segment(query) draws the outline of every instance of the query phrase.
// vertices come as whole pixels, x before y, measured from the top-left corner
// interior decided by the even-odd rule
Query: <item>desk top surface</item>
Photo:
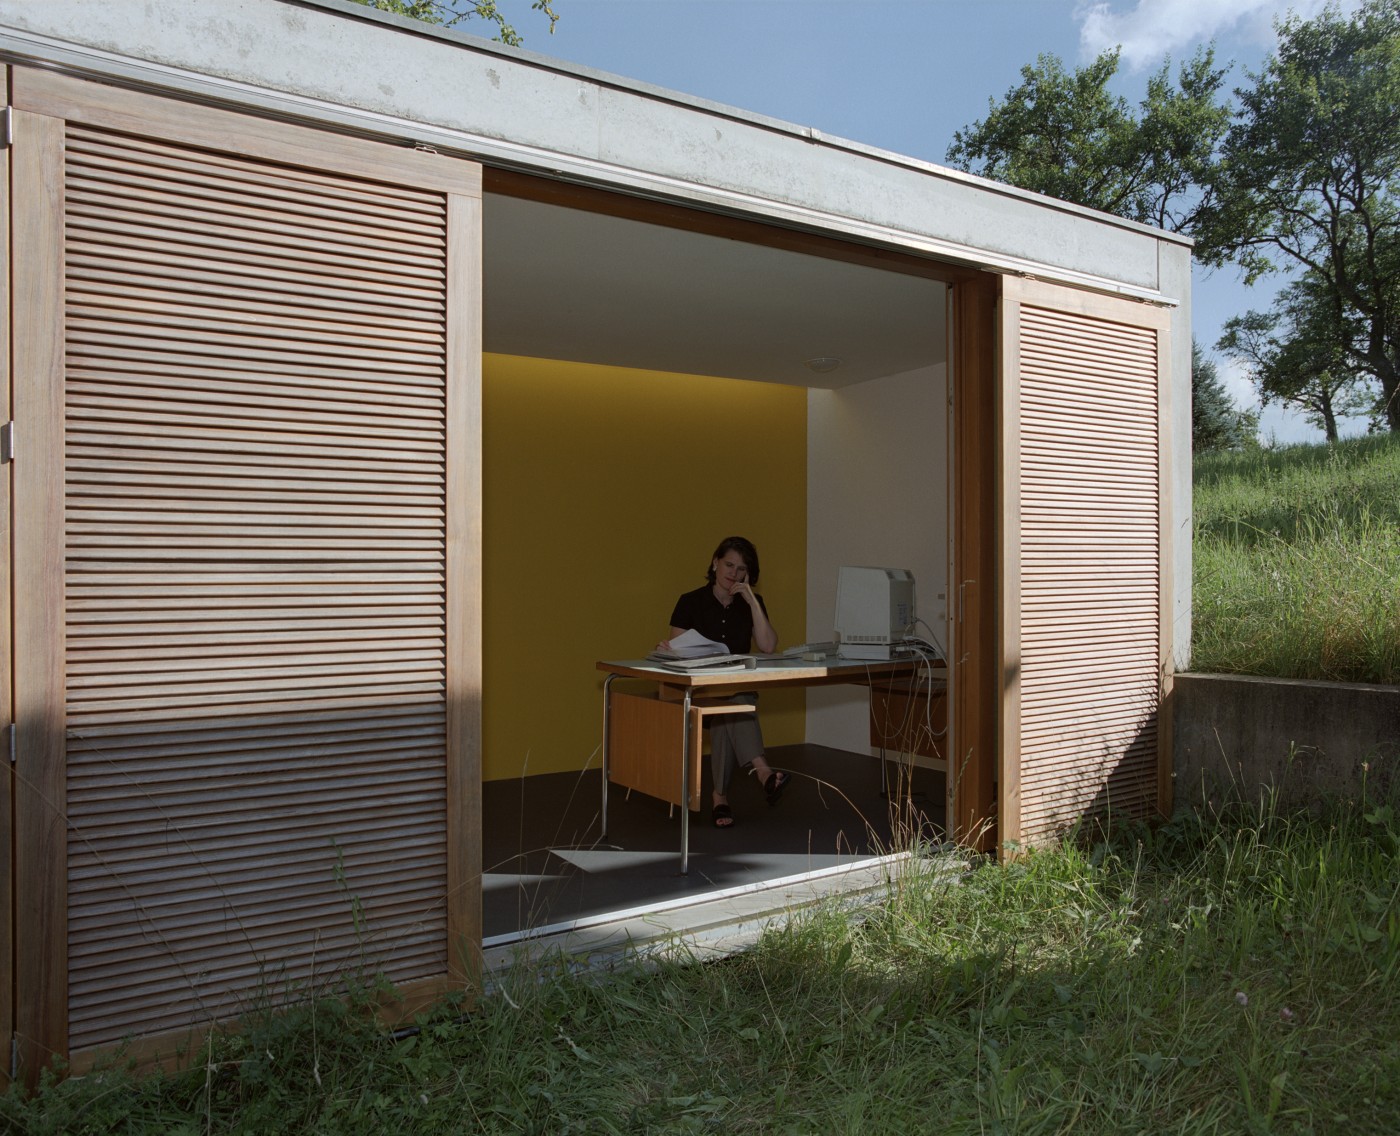
[[[765,685],[820,685],[824,683],[862,683],[912,675],[926,670],[941,678],[946,672],[942,663],[913,658],[890,661],[870,661],[833,659],[817,662],[786,658],[759,659],[755,667],[738,670],[704,671],[680,671],[668,669],[649,659],[597,661],[596,669],[624,677],[641,678],[681,687],[723,687],[748,688]]]

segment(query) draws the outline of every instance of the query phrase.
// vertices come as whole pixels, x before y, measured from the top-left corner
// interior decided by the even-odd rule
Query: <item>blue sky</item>
[[[501,5],[529,49],[930,161],[943,163],[955,131],[986,115],[989,101],[1018,84],[1020,68],[1045,52],[1076,65],[1117,44],[1124,48],[1118,90],[1134,102],[1164,58],[1184,59],[1203,43],[1215,41],[1218,61],[1233,63],[1228,85],[1244,85],[1247,70],[1257,70],[1274,45],[1273,19],[1290,9],[1307,16],[1322,8],[1321,0],[924,0],[553,0],[561,19],[553,37],[525,0],[505,0]],[[1210,351],[1225,320],[1249,308],[1268,308],[1277,281],[1245,289],[1236,270],[1230,268],[1210,274],[1197,270],[1194,286],[1194,335]],[[1321,440],[1321,434],[1296,415],[1269,408],[1260,432],[1284,442]],[[1258,405],[1249,384],[1229,361],[1219,359],[1231,393],[1241,405]]]

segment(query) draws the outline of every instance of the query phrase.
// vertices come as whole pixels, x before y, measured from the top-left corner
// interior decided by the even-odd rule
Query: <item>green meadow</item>
[[[138,1077],[120,1066],[46,1085],[36,1097],[0,1096],[0,1126],[37,1136],[83,1133],[591,1133],[1016,1134],[1395,1133],[1400,1097],[1400,833],[1395,802],[1368,802],[1314,815],[1281,815],[1266,805],[1185,811],[1169,824],[1032,854],[1008,864],[918,856],[880,904],[859,912],[831,905],[768,932],[754,950],[719,962],[697,960],[681,947],[662,965],[599,976],[524,966],[472,1009],[447,1004],[408,1031],[390,1031],[367,1012],[373,990],[316,998],[247,1019],[241,1032],[217,1036],[189,1055],[185,1071]]]
[[[1191,668],[1197,671],[1387,684],[1400,683],[1400,438],[1381,436],[1344,441],[1336,446],[1298,446],[1201,455],[1195,462],[1194,517],[1194,600]]]

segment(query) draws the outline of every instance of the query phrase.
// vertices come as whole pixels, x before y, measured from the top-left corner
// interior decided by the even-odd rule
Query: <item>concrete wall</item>
[[[1190,287],[1191,257],[1188,248],[1161,245],[1161,281],[1168,294],[1182,297],[1181,303],[1171,312],[1169,381],[1164,395],[1168,401],[1167,420],[1170,440],[1161,474],[1166,503],[1170,565],[1169,578],[1173,664],[1177,672],[1189,669],[1192,613],[1192,588],[1193,478],[1191,444],[1192,430],[1190,386],[1190,364],[1192,343]]]
[[[496,164],[532,169],[927,252],[966,264],[988,265],[1178,300],[1183,293],[1164,291],[1160,245],[1186,246],[1181,238],[1093,211],[769,118],[334,0],[0,0],[0,51],[13,59],[53,60],[66,66],[338,124],[391,139],[421,142]]]
[[[1178,674],[1174,680],[1174,732],[1176,798],[1178,805],[1201,800],[1203,792],[1216,800],[1236,784],[1250,798],[1266,787],[1276,787],[1288,806],[1304,805],[1332,797],[1355,798],[1364,783],[1382,792],[1393,784],[1400,761],[1400,687],[1220,675]]]
[[[947,593],[947,534],[948,524],[946,366],[940,365],[833,391],[815,390],[808,393],[808,513],[807,642],[832,639],[838,568],[847,564],[905,568],[915,573],[917,612],[945,640],[945,605],[940,596]],[[869,754],[868,694],[860,687],[839,687],[807,691],[807,741]]]

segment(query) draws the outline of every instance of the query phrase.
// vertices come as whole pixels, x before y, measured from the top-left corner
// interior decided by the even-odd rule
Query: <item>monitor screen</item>
[[[896,650],[914,630],[916,619],[914,579],[910,571],[903,569],[843,566],[839,569],[834,637],[843,658],[886,661],[902,651]]]

